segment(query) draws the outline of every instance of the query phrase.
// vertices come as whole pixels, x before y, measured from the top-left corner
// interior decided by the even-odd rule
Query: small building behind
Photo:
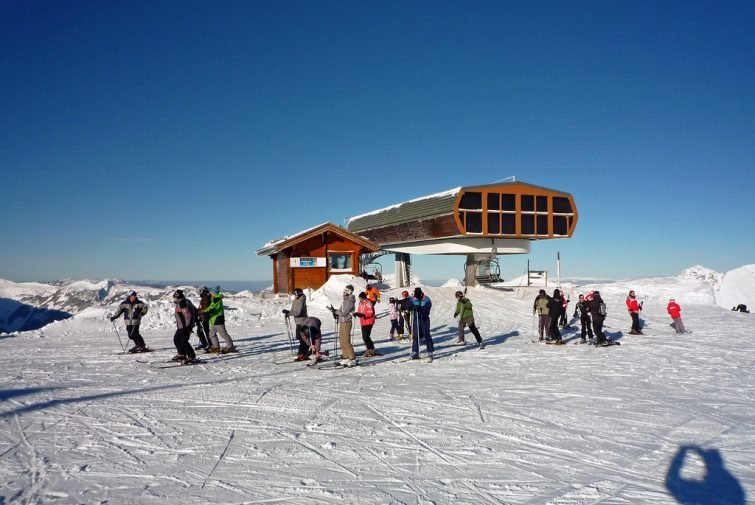
[[[370,240],[331,223],[325,223],[296,234],[269,242],[255,252],[259,256],[268,255],[273,261],[273,289],[275,293],[291,293],[296,288],[304,289],[308,288],[317,289],[327,282],[330,275],[341,274],[362,275],[362,256],[377,252],[381,247]]]

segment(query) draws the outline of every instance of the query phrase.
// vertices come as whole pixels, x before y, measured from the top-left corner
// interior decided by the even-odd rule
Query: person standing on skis
[[[136,292],[132,290],[128,295],[126,300],[120,304],[118,310],[109,318],[112,323],[123,314],[129,339],[134,340],[134,347],[128,350],[129,353],[147,352],[148,349],[139,331],[139,327],[141,319],[148,311],[148,306],[138,299]]]
[[[378,289],[372,284],[367,284],[365,293],[367,298],[372,304],[374,306],[375,304],[380,302],[380,293]]]
[[[458,339],[455,345],[465,345],[465,339],[464,330],[465,326],[469,326],[470,331],[474,336],[480,349],[484,348],[480,334],[475,324],[473,313],[472,304],[470,300],[464,296],[463,291],[456,291],[455,296],[457,302],[454,314],[454,318],[459,317],[458,330]]]
[[[209,337],[212,345],[206,352],[218,353],[219,352],[223,354],[233,352],[236,350],[231,337],[226,330],[225,324],[223,298],[220,286],[217,286],[211,290],[211,303],[202,313],[208,316],[211,329]],[[226,345],[221,350],[219,347],[218,333],[223,337]]]
[[[353,295],[354,288],[351,284],[344,287],[343,295],[343,299],[339,309],[329,306],[328,308],[337,320],[339,329],[339,342],[342,354],[342,358],[338,365],[352,367],[357,365],[355,353],[351,341],[351,335],[353,320],[353,315],[355,308],[355,299]]]
[[[195,350],[207,350],[210,346],[209,336],[210,332],[209,318],[202,312],[211,304],[211,297],[209,289],[205,286],[201,286],[199,290],[200,301],[198,309],[198,315],[196,325],[196,329],[200,344],[195,346]]]
[[[410,299],[408,291],[404,290],[402,293],[402,298],[398,300],[399,304],[399,324],[403,334],[405,329],[407,334],[411,337],[412,331],[411,324],[411,320],[409,312],[409,301]],[[400,335],[399,341],[403,340],[402,339],[403,335]]]
[[[587,343],[586,337],[588,334],[591,342],[593,338],[593,333],[589,310],[587,305],[588,303],[585,299],[584,295],[580,294],[578,298],[578,301],[575,307],[574,317],[579,317],[581,325],[581,338],[580,343]]]
[[[433,361],[434,345],[430,333],[430,314],[432,306],[432,302],[428,296],[424,294],[421,288],[417,287],[414,291],[414,296],[409,300],[408,305],[409,309],[412,313],[413,320],[412,325],[412,346],[411,359],[419,359],[420,355],[419,348],[419,340],[424,337],[429,361]]]
[[[306,344],[301,337],[301,326],[308,317],[307,312],[306,297],[302,289],[296,288],[293,293],[293,298],[290,310],[283,310],[284,315],[287,317],[293,317],[296,326],[295,331],[299,345],[296,361],[300,361],[307,360],[310,353],[309,350],[309,345]]]
[[[400,309],[399,302],[394,297],[390,297],[389,302],[388,314],[391,324],[389,335],[389,341],[394,341],[394,335],[397,335],[397,340],[400,341],[403,337],[403,324],[399,324],[400,318]]]
[[[596,345],[604,345],[607,343],[607,339],[602,330],[605,318],[607,313],[606,306],[598,290],[592,293],[592,300],[586,304],[592,319],[593,328],[595,335],[597,338]]]
[[[628,333],[634,335],[643,335],[640,325],[640,319],[639,315],[642,309],[642,303],[637,302],[635,291],[631,289],[626,299],[626,305],[632,321],[631,331]]]
[[[669,303],[667,307],[667,311],[672,319],[674,328],[677,334],[681,334],[686,333],[681,317],[681,308],[679,304],[675,302],[675,298],[670,298]]]
[[[174,315],[176,320],[177,329],[174,335],[174,344],[178,354],[171,359],[174,361],[179,361],[183,364],[193,364],[197,362],[196,355],[192,346],[189,342],[191,331],[195,324],[197,310],[191,302],[185,296],[182,290],[175,290],[173,297],[173,301],[176,306]]]
[[[533,312],[538,315],[538,326],[539,340],[543,341],[545,337],[549,336],[550,323],[549,308],[550,297],[546,293],[544,289],[540,289],[539,294],[536,298],[533,305]]]
[[[375,316],[374,304],[368,298],[367,294],[363,292],[359,292],[359,304],[354,315],[360,319],[362,338],[366,349],[362,356],[366,358],[375,356],[376,354],[374,344],[371,338],[371,333],[376,319]]]
[[[548,336],[549,336],[553,344],[559,345],[563,344],[562,337],[558,327],[559,318],[563,309],[563,302],[561,293],[559,289],[554,289],[553,295],[548,304],[550,320],[550,327]]]

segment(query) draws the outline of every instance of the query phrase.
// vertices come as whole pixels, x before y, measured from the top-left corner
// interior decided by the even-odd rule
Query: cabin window
[[[482,233],[482,213],[476,212],[466,212],[466,233]]]
[[[512,235],[516,234],[516,214],[501,214],[502,224],[502,233],[506,235]]]
[[[553,197],[553,212],[559,214],[568,214],[572,213],[572,208],[570,202],[568,198],[560,197]]]
[[[328,262],[330,271],[345,272],[349,272],[353,271],[352,258],[352,252],[328,252]]]
[[[521,212],[535,212],[535,201],[533,195],[521,195]]]
[[[465,192],[462,196],[459,206],[460,209],[475,210],[482,210],[482,194],[479,192]]]
[[[501,194],[502,211],[509,211],[513,212],[516,211],[516,194]]]
[[[548,212],[547,196],[537,196],[536,199],[536,211],[539,212]]]
[[[538,214],[536,217],[536,234],[540,236],[549,236],[548,218],[547,214]]]
[[[567,220],[565,216],[554,216],[553,219],[554,235],[560,235],[564,236],[567,235]]]
[[[488,233],[491,234],[498,235],[501,233],[500,220],[500,214],[496,213],[488,213]]]
[[[497,193],[487,193],[487,206],[488,210],[501,210],[500,203],[500,195]]]

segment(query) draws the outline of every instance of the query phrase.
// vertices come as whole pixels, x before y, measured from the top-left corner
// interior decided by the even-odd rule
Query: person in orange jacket
[[[373,307],[375,304],[380,302],[380,293],[378,289],[372,284],[367,284],[366,289],[366,293],[367,299],[372,303]]]
[[[630,315],[632,322],[631,330],[628,334],[637,335],[644,335],[641,331],[639,314],[642,309],[642,303],[638,302],[636,298],[635,290],[630,290],[626,300],[627,309]]]
[[[667,311],[671,317],[673,321],[673,325],[677,334],[682,334],[686,332],[681,317],[681,309],[680,305],[676,303],[674,298],[670,298],[669,303],[667,307]]]
[[[360,319],[362,338],[366,349],[363,354],[363,357],[371,357],[376,355],[374,344],[371,338],[371,332],[376,319],[373,303],[368,298],[366,293],[360,291],[359,296],[359,303],[354,315]]]

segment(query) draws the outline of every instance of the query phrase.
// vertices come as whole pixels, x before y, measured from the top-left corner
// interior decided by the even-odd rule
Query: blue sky
[[[696,263],[722,272],[755,261],[753,188],[755,184],[755,5],[752,1],[510,2],[307,2],[191,1],[36,2],[1,0],[0,5],[0,167],[3,191],[0,278],[23,281],[73,278],[271,280],[271,261],[254,253],[264,242],[328,221],[343,224],[343,218],[458,186],[488,183],[508,177],[573,193],[581,217],[572,240],[534,242],[531,255],[503,257],[503,277],[521,275],[529,258],[533,267],[555,271],[556,250],[561,252],[562,276],[610,278],[674,275]],[[415,269],[425,279],[461,278],[464,257],[414,257]]]

